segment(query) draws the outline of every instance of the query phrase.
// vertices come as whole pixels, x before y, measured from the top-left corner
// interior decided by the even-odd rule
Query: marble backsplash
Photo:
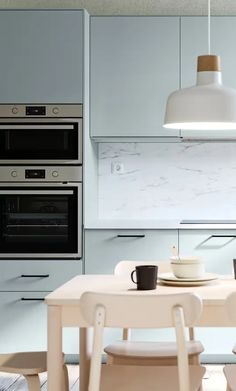
[[[99,175],[98,182],[99,204],[99,219],[164,220],[200,219],[236,219],[236,143],[228,142],[191,142],[187,143],[99,143]],[[123,165],[119,173],[112,172],[116,163]]]

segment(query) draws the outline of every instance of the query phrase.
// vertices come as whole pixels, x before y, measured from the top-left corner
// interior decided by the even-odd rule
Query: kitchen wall
[[[184,143],[100,143],[98,156],[99,166],[99,179],[98,183],[99,199],[99,219],[153,219],[168,220],[197,219],[236,219],[236,142],[186,142]]]

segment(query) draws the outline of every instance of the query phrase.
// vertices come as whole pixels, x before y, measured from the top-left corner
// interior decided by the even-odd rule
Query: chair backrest
[[[81,309],[86,320],[89,324],[93,325],[96,308],[99,306],[105,309],[106,314],[104,327],[121,327],[144,328],[157,328],[174,327],[172,308],[178,306],[182,307],[185,321],[185,326],[191,326],[195,324],[199,317],[201,312],[201,301],[199,297],[191,293],[160,295],[156,295],[145,293],[134,292],[120,293],[115,293],[87,292],[82,295],[81,300]]]
[[[229,318],[232,322],[236,324],[236,292],[233,292],[227,297],[226,302],[226,310]]]
[[[126,277],[126,276],[130,278],[130,273],[134,270],[136,266],[143,265],[154,265],[158,266],[158,273],[163,273],[170,272],[171,268],[170,263],[166,262],[158,261],[133,261],[123,260],[118,263],[115,267],[114,272],[115,275]]]
[[[101,371],[101,363],[103,328],[106,327],[129,327],[138,328],[175,327],[178,355],[179,391],[189,391],[189,380],[188,357],[184,329],[185,326],[191,326],[195,324],[200,317],[202,306],[201,299],[193,293],[165,295],[141,294],[137,292],[115,293],[88,292],[83,294],[80,300],[82,313],[86,321],[92,326],[94,326],[94,336],[93,351],[91,363],[89,386],[89,391],[99,391]]]

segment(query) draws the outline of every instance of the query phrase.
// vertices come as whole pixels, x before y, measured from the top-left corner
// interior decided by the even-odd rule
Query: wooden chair
[[[227,391],[236,391],[236,364],[230,364],[225,366],[223,370],[227,381]],[[235,312],[236,304],[236,292],[234,292],[227,297],[226,304],[226,309],[229,317],[232,322],[232,324],[236,325],[236,310]],[[232,352],[236,355],[236,344],[233,348]]]
[[[105,347],[104,351],[107,353],[107,363],[115,365],[129,364],[130,365],[177,365],[177,347],[175,342],[151,342],[131,341],[131,329],[123,329],[123,340],[115,342]],[[115,266],[114,274],[126,278],[130,279],[130,275],[136,266],[146,264],[158,265],[158,273],[170,272],[171,270],[170,263],[153,261],[121,261]],[[202,343],[194,339],[194,330],[191,326],[189,329],[189,340],[187,343],[188,354],[190,363],[195,365],[200,364],[200,355],[204,350]]]
[[[29,391],[40,391],[40,386],[39,373],[47,371],[47,367],[46,363],[47,357],[47,352],[20,352],[18,353],[4,354],[0,354],[0,371],[4,372],[13,373],[19,374],[24,376],[27,382],[28,388]],[[69,391],[68,374],[66,364],[63,367],[63,391]]]
[[[87,323],[94,327],[94,333],[93,348],[90,369],[89,384],[88,391],[141,391],[145,390],[152,391],[197,391],[201,385],[202,378],[205,372],[205,368],[200,366],[190,366],[188,362],[187,348],[184,331],[184,326],[192,326],[198,320],[201,313],[202,307],[201,299],[196,295],[189,293],[184,294],[162,295],[158,296],[149,294],[137,295],[136,292],[118,293],[101,293],[89,292],[83,294],[81,298],[81,311]],[[160,328],[173,327],[175,328],[177,346],[178,366],[145,366],[123,365],[102,365],[101,360],[103,340],[103,333],[104,327]]]

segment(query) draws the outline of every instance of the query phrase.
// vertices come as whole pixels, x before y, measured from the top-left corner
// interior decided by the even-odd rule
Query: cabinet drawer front
[[[0,294],[0,311],[1,315],[0,320],[0,327],[1,331],[0,340],[0,353],[16,351],[22,351],[26,350],[30,351],[46,349],[47,333],[47,308],[46,303],[42,300],[37,299],[43,299],[47,292],[5,292]],[[23,299],[31,299],[29,300],[21,300]]]
[[[43,261],[45,260],[37,261],[34,260],[30,261],[9,261],[0,261],[0,291],[49,291],[53,290],[78,274],[82,274],[82,261]]]
[[[30,351],[47,350],[47,306],[43,298],[50,292],[0,292],[0,311],[1,315],[0,320],[0,353],[5,353],[17,351]],[[78,353],[79,345],[79,329],[67,329],[65,333],[63,330],[63,351],[66,353]]]
[[[236,258],[236,230],[180,230],[179,237],[179,250],[181,255],[190,255],[199,256],[205,264],[206,271],[224,274],[231,274],[233,269],[233,259]]]
[[[113,273],[116,264],[122,260],[126,260],[167,261],[170,256],[170,250],[172,245],[178,246],[178,235],[177,230],[95,230],[87,230],[85,233],[85,271],[87,274],[91,273],[95,274],[104,273]]]

